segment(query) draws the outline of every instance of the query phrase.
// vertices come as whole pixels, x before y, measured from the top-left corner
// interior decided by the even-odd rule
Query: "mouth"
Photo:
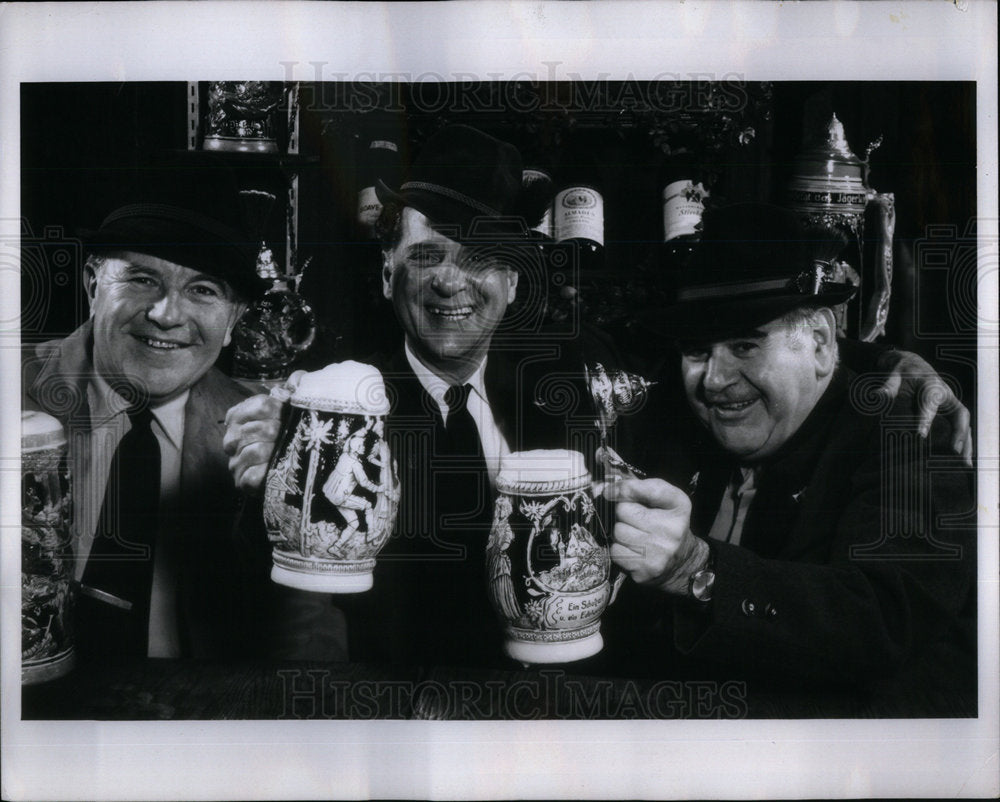
[[[463,321],[472,316],[475,310],[472,306],[452,307],[428,306],[428,310],[433,317],[446,321],[458,322]]]
[[[152,349],[162,351],[176,350],[189,347],[189,343],[171,341],[140,335],[133,335],[139,342]]]
[[[758,402],[759,398],[754,398],[723,402],[711,402],[706,405],[714,416],[723,420],[732,420],[741,418],[752,407]]]

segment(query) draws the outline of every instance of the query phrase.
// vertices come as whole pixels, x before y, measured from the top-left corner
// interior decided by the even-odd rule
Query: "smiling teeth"
[[[437,316],[452,319],[464,318],[472,314],[473,310],[472,307],[464,307],[456,309],[451,309],[431,308],[431,312]]]
[[[169,350],[173,349],[177,349],[181,347],[181,345],[177,343],[158,340],[146,337],[141,337],[140,339],[149,346],[156,348]]]
[[[754,403],[755,399],[739,402],[733,402],[725,404],[717,404],[714,406],[727,411],[736,411],[747,408]]]

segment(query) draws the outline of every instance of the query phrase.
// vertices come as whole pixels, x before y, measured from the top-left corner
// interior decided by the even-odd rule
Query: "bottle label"
[[[380,149],[389,150],[393,152],[398,152],[397,146],[394,142],[386,140],[373,140],[370,144],[369,149]]]
[[[358,193],[358,207],[357,218],[359,223],[363,226],[369,229],[373,228],[382,210],[383,205],[379,200],[374,186],[369,186],[361,189]]]
[[[569,187],[558,193],[555,199],[555,212],[554,217],[555,239],[559,241],[573,238],[588,239],[604,246],[604,222],[603,199],[600,193],[589,187]]]
[[[683,180],[670,183],[663,189],[663,213],[664,243],[677,237],[695,234],[697,226],[701,221],[704,210],[704,200],[709,194],[701,183],[695,184],[689,180]]]

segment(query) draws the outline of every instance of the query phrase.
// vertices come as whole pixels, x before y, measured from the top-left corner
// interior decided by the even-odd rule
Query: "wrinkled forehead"
[[[392,251],[394,257],[402,257],[410,253],[423,249],[444,250],[457,260],[484,259],[515,269],[522,251],[530,250],[523,242],[514,243],[495,239],[487,236],[474,239],[459,238],[457,226],[437,225],[425,215],[411,207],[404,207],[400,221],[400,236]]]
[[[122,250],[110,252],[102,256],[102,263],[111,273],[132,270],[150,275],[155,275],[166,282],[185,284],[195,281],[205,281],[216,285],[229,296],[235,297],[236,293],[225,279],[218,276],[155,256],[135,251]]]

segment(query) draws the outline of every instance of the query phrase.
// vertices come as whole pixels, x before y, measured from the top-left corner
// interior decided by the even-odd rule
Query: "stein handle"
[[[646,478],[646,473],[626,461],[611,447],[602,444],[596,451],[596,457],[598,464],[603,465],[605,480],[610,482],[634,478],[641,479]],[[628,575],[626,571],[612,562],[610,579],[611,589],[608,605],[613,604]]]

